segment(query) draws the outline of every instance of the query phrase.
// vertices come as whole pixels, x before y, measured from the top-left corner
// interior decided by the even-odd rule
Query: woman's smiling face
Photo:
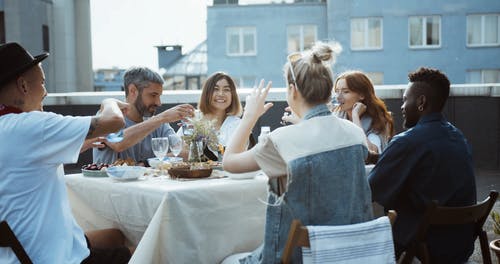
[[[224,110],[224,111],[229,107],[231,106],[232,101],[231,88],[228,82],[225,78],[223,78],[218,81],[217,82],[214,88],[211,100],[211,106],[216,110]]]
[[[352,111],[353,107],[355,103],[360,101],[363,100],[363,96],[353,91],[348,88],[347,83],[345,79],[341,79],[336,82],[335,88],[335,92],[337,95],[337,99],[342,111],[346,111],[348,112]]]

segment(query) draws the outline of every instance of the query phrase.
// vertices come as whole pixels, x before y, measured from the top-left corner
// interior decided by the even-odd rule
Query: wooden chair
[[[285,245],[282,257],[282,263],[287,264],[291,263],[291,259],[293,251],[296,247],[310,247],[309,239],[309,235],[307,227],[303,226],[300,220],[296,219],[292,221],[287,241]],[[389,210],[387,215],[389,218],[392,226],[394,224],[397,214],[394,210]]]
[[[6,221],[1,221],[0,224],[0,247],[10,247],[21,263],[22,264],[32,264],[31,260],[13,232],[10,227]]]
[[[492,264],[491,256],[489,251],[487,235],[483,228],[485,222],[498,197],[498,192],[492,190],[488,197],[483,201],[473,206],[459,207],[448,207],[438,206],[435,201],[428,207],[422,219],[415,237],[406,251],[400,258],[399,263],[404,264],[411,263],[415,256],[424,264],[430,263],[430,258],[427,246],[425,242],[428,228],[433,225],[451,225],[474,224],[474,240],[479,237],[481,248],[483,263],[488,264]]]

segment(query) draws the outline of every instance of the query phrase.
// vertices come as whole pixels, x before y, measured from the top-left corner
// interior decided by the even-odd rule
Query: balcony
[[[494,84],[460,84],[452,85],[450,97],[444,109],[444,113],[450,122],[462,130],[472,147],[474,160],[476,168],[493,169],[500,169],[500,83]],[[44,102],[45,110],[67,115],[93,115],[97,110],[101,101],[109,97],[125,100],[124,92],[82,92],[80,93],[65,93],[49,94]],[[270,126],[272,130],[281,126],[280,122],[283,111],[287,104],[285,100],[286,88],[272,88],[268,96],[268,101],[274,102],[274,106],[258,121],[254,129],[254,134],[258,135],[261,126]],[[384,100],[388,108],[393,114],[396,132],[402,132],[402,117],[400,109],[402,97],[406,85],[385,85],[375,87],[377,95]],[[189,91],[165,91],[161,98],[163,103],[159,110],[160,111],[181,103],[188,103],[196,105],[201,92],[199,89]],[[66,166],[74,169],[91,162],[91,151],[87,151],[81,155],[78,164]],[[252,89],[239,89],[240,97],[243,101]],[[176,124],[170,124],[176,129]],[[332,138],[327,140],[336,140]]]

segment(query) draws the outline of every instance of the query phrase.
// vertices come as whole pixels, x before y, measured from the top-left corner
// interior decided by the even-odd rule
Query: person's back
[[[398,219],[393,227],[396,254],[400,254],[408,247],[408,243],[414,236],[427,205],[434,200],[443,206],[466,206],[476,204],[475,178],[471,153],[469,146],[461,131],[448,122],[440,112],[449,92],[449,82],[443,74],[436,70],[422,68],[417,72],[409,74],[412,82],[405,93],[402,107],[405,125],[409,130],[395,136],[390,143],[369,175],[369,179],[372,190],[373,199],[387,209],[395,209],[398,213]],[[427,242],[429,250],[433,263],[461,263],[467,261],[473,250],[472,225],[463,226],[431,228],[428,233]]]
[[[261,115],[271,107],[271,103],[264,103],[271,86],[270,82],[264,90],[264,81],[247,97],[243,117],[226,150],[223,162],[224,169],[230,172],[243,172],[261,169],[269,178],[269,190],[264,243],[253,252],[240,259],[240,263],[281,263],[282,254],[292,220],[297,219],[307,225],[338,225],[362,222],[372,219],[371,195],[365,172],[364,161],[368,151],[365,135],[361,128],[350,122],[332,115],[327,105],[331,97],[333,82],[331,68],[328,64],[339,51],[341,47],[317,43],[310,52],[292,55],[284,66],[285,78],[288,84],[287,101],[292,112],[303,120],[297,124],[277,129],[261,139],[256,146],[244,152],[245,143],[253,127]],[[297,251],[293,257],[293,263],[302,263],[301,252]]]
[[[304,225],[338,225],[358,223],[372,219],[371,194],[365,172],[364,161],[367,151],[364,134],[362,130],[351,122],[336,117],[332,115],[313,117],[303,121],[296,125],[277,129],[270,134],[268,139],[262,144],[257,145],[256,158],[263,171],[267,172],[266,162],[272,162],[270,155],[274,153],[268,149],[274,148],[287,163],[288,172],[287,177],[288,187],[281,197],[274,193],[270,192],[268,203],[275,206],[268,206],[267,211],[265,237],[262,263],[279,263],[292,219],[300,219]],[[300,252],[296,251],[293,259],[298,263],[301,259]],[[323,108],[328,111],[327,107],[323,105],[314,109]],[[330,138],[336,140],[320,140],[324,138]]]
[[[58,115],[40,112],[29,112],[31,113],[11,114],[0,117],[0,138],[8,139],[10,147],[1,147],[0,152],[0,170],[2,175],[0,183],[0,219],[7,220],[12,229],[31,257],[37,263],[60,263],[79,262],[89,254],[83,232],[76,224],[72,216],[68,214],[71,210],[66,197],[66,191],[64,187],[62,163],[70,163],[77,159],[79,151],[90,122],[90,117],[86,118],[63,117]],[[6,256],[6,249],[2,248],[0,256]],[[48,246],[50,253],[46,252]]]
[[[108,234],[113,233],[117,239],[122,234],[118,229],[94,230],[88,240],[72,216],[64,182],[63,163],[75,163],[81,151],[88,148],[87,142],[120,129],[125,124],[121,111],[126,109],[127,105],[115,99],[104,99],[101,105],[101,111],[97,116],[73,117],[43,112],[43,100],[47,94],[45,87],[45,75],[41,66],[41,61],[48,57],[48,52],[34,57],[17,43],[7,43],[0,46],[0,139],[0,185],[0,220],[6,220],[33,263],[82,263],[97,263],[101,262],[110,263],[116,255],[104,255],[109,252],[106,248],[96,259],[91,243],[106,240],[102,245],[113,247],[123,243],[114,243],[116,239],[108,239]],[[0,263],[19,263],[10,249],[2,247],[0,251]],[[128,261],[131,251],[127,248],[123,248],[124,257],[120,263]]]

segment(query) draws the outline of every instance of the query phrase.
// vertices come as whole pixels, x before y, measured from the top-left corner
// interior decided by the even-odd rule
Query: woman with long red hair
[[[367,137],[369,148],[372,151],[379,153],[383,151],[394,134],[393,121],[391,114],[382,100],[376,96],[373,85],[369,78],[363,72],[357,71],[348,71],[339,75],[336,80],[334,86],[334,90],[337,95],[337,100],[339,104],[333,111],[338,116],[350,120],[364,130]]]

